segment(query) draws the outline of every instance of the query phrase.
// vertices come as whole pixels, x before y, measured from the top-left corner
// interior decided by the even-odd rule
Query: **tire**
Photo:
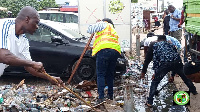
[[[78,83],[84,80],[86,80],[91,81],[96,79],[96,65],[95,60],[88,58],[83,58],[81,61],[81,62],[78,67],[74,75],[73,80],[75,83]],[[78,59],[74,64],[72,68],[72,70],[74,69],[78,61]]]

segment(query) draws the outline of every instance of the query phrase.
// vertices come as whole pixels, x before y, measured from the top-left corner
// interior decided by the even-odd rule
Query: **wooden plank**
[[[191,13],[187,13],[187,17],[200,17],[200,12],[199,14]]]

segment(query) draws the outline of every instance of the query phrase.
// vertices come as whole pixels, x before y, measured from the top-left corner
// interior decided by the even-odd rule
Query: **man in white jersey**
[[[146,58],[146,56],[150,43],[158,40],[156,39],[159,37],[152,35],[152,37],[148,37],[144,42],[144,55]]]
[[[43,72],[47,72],[44,70],[43,63],[39,62],[32,61],[29,50],[29,43],[27,38],[26,37],[25,33],[33,34],[38,28],[39,19],[39,15],[37,11],[33,8],[29,6],[25,6],[27,7],[22,8],[18,15],[15,19],[0,19],[0,68],[0,75],[2,75],[4,71],[4,70],[8,65],[15,66],[24,66],[24,67],[28,72],[34,76],[43,78],[49,80],[52,84],[56,84],[58,85],[63,84],[63,81],[58,77],[54,77],[57,81],[52,80],[50,77],[46,76]]]
[[[157,41],[158,35],[154,35],[154,36],[147,38],[144,42],[144,55],[146,58],[146,56],[150,43],[153,42]],[[176,38],[166,35],[167,41],[172,43],[177,47],[180,52],[181,49],[181,44],[180,43]]]

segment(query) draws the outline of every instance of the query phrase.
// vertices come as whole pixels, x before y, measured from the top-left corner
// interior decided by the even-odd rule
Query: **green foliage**
[[[0,11],[0,18],[3,18],[7,16],[7,11]]]
[[[134,57],[132,56],[130,56],[129,59],[134,59]]]
[[[52,7],[58,7],[58,5],[56,5],[55,0],[44,0],[40,2],[39,3],[39,9],[47,8]]]
[[[120,13],[124,8],[124,4],[119,0],[112,0],[111,2],[110,0],[109,8],[109,12],[111,12],[113,14]]]
[[[19,12],[23,7],[27,6],[31,6],[35,8],[36,10],[40,10],[44,8],[53,7],[58,7],[55,2],[55,0],[44,0],[39,2],[36,0],[0,0],[0,7],[4,7],[8,9],[8,11],[11,11],[14,18],[15,17],[16,17]],[[5,15],[1,14],[2,13],[3,13],[2,11],[0,12],[1,15],[0,16],[4,16],[5,18]]]
[[[131,3],[138,3],[138,0],[131,0]]]

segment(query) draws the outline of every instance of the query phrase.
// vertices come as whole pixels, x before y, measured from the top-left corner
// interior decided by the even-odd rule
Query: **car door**
[[[74,49],[75,51],[75,48],[71,48],[74,46],[71,46],[70,42],[68,41],[63,42],[62,40],[61,33],[60,35],[57,31],[56,34],[53,29],[46,26],[40,25],[39,28],[34,35],[31,35],[27,34],[27,37],[30,41],[30,50],[31,56],[34,61],[39,61],[43,63],[45,68],[48,73],[62,73],[65,68],[66,67],[75,59],[73,58],[80,57],[69,53],[68,51],[67,53],[67,49]],[[52,41],[53,40],[55,41]],[[66,45],[67,44],[69,45]]]

